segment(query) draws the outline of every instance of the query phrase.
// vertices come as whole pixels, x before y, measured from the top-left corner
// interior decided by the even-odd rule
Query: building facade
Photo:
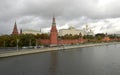
[[[81,33],[83,37],[85,34],[86,33],[82,30],[75,29],[74,27],[70,27],[67,29],[63,29],[59,30],[59,36],[63,36],[67,34],[78,35]]]
[[[88,25],[86,25],[84,29],[83,28],[85,35],[90,35],[95,36],[95,34],[94,33]]]
[[[77,35],[82,34],[82,36],[87,35],[93,35],[94,36],[95,35],[93,31],[88,27],[88,25],[86,25],[86,26],[83,30],[75,29],[74,27],[70,27],[67,29],[60,29],[59,32],[59,36],[63,36],[68,34]]]
[[[50,33],[50,39],[39,39],[39,42],[44,45],[48,45],[53,46],[63,44],[73,44],[86,42],[87,41],[82,38],[70,40],[68,39],[69,40],[58,39],[58,32],[56,26],[55,17],[53,17],[51,30]]]
[[[33,35],[41,34],[41,32],[39,31],[28,29],[27,30],[23,30],[22,33],[25,34],[35,34]]]

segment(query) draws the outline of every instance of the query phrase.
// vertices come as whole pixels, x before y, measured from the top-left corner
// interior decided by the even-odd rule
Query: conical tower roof
[[[19,34],[18,31],[16,21],[15,22],[13,30],[12,35],[18,35]]]
[[[52,22],[52,26],[56,26],[55,17],[53,16]]]
[[[55,17],[53,15],[52,24],[51,32],[57,32],[56,24],[55,19]]]

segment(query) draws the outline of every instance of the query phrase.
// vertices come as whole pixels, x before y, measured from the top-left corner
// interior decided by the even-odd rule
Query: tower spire
[[[18,31],[16,21],[15,22],[13,30],[12,35],[18,35],[19,34]]]
[[[53,16],[52,26],[56,26],[55,17]]]

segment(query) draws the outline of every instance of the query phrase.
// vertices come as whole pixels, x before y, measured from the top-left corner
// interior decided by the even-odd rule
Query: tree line
[[[15,35],[1,35],[0,38],[0,47],[16,47],[17,45],[18,42],[19,47],[27,46],[31,46],[42,45],[39,41],[39,39],[49,39],[50,37],[50,35],[48,34],[43,33],[45,34],[36,34],[38,35],[29,34]],[[101,34],[97,34],[94,36],[90,35],[80,36],[82,35],[77,35],[67,34],[63,36],[58,36],[58,40],[64,39],[62,40],[71,39],[77,39],[81,38],[89,40],[87,41],[90,42],[102,42],[102,40],[106,35],[106,34],[100,33]],[[116,34],[112,35],[107,35],[108,36],[112,39],[116,38],[120,39],[120,37],[115,35]]]
[[[19,47],[28,46],[34,46],[37,45],[35,44],[40,45],[40,41],[39,43],[38,39],[49,39],[49,35],[47,34],[39,34],[35,35],[31,34],[24,34],[20,35],[1,35],[0,38],[0,47],[16,47],[18,43]]]

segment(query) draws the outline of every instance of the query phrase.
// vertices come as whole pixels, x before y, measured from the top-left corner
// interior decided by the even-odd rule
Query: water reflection
[[[56,75],[57,66],[58,60],[57,54],[58,55],[56,51],[52,51],[51,53],[50,51],[51,57],[51,58],[50,62],[51,60],[50,65],[50,75]]]
[[[0,59],[0,75],[120,75],[120,43],[119,45],[115,45],[101,46],[92,47],[84,48],[80,48],[67,50],[55,51],[42,53],[26,55],[24,56],[20,56],[12,57],[4,59]]]

